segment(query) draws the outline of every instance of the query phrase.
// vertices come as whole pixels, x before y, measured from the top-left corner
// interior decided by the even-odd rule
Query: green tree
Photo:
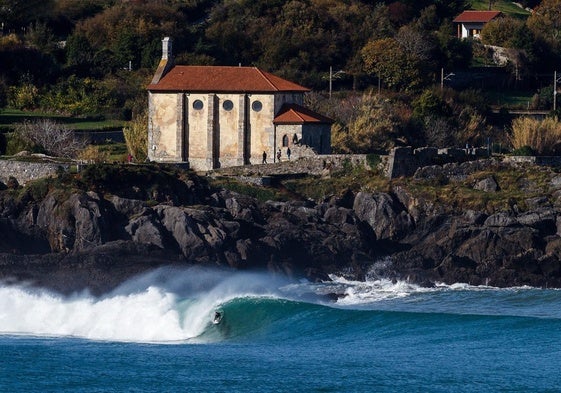
[[[468,40],[458,39],[454,34],[454,29],[451,23],[443,23],[436,32],[437,48],[435,56],[439,65],[449,70],[465,69],[469,67],[473,54],[472,41]]]
[[[71,72],[83,76],[87,75],[89,72],[95,56],[95,52],[85,35],[77,33],[75,33],[68,38],[66,45],[66,65],[71,68]]]
[[[440,94],[431,89],[428,89],[423,91],[421,95],[413,101],[413,116],[420,119],[421,118],[433,116],[449,116],[452,111],[450,107]]]

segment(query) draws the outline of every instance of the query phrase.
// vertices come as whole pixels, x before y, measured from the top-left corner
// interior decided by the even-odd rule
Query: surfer
[[[213,324],[219,324],[221,321],[223,317],[222,313],[218,311],[215,311],[214,314],[213,320]]]

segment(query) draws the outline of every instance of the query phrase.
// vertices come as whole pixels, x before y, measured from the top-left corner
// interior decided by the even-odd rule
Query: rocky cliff
[[[561,239],[559,232],[561,212],[552,198],[561,187],[561,178],[551,172],[548,196],[528,198],[523,209],[516,206],[493,213],[445,205],[418,195],[408,187],[395,185],[390,192],[349,191],[320,201],[260,202],[254,198],[222,189],[213,189],[194,174],[113,171],[102,175],[93,169],[65,187],[51,185],[39,194],[32,189],[0,191],[0,279],[7,281],[24,281],[66,292],[88,289],[99,294],[111,289],[130,276],[163,264],[202,264],[235,269],[265,269],[273,273],[324,281],[331,273],[342,274],[358,280],[374,274],[431,285],[435,282],[463,282],[501,286],[523,285],[561,287]],[[478,164],[470,163],[420,169],[415,176],[419,179],[436,178],[447,181],[462,179],[490,164],[482,161]],[[501,187],[491,175],[473,184],[473,189],[483,193],[495,193]]]

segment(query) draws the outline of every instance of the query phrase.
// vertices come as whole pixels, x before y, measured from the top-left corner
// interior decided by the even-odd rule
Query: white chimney
[[[172,39],[169,37],[165,37],[162,41],[162,57],[160,61],[157,69],[153,77],[151,84],[157,84],[164,77],[167,72],[173,68],[173,62],[174,64],[172,53]]]
[[[167,60],[172,58],[172,39],[169,38],[171,37],[165,37],[162,41],[162,59],[163,59]]]

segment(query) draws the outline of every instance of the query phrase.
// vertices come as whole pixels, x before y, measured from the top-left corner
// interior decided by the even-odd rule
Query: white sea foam
[[[15,333],[20,334],[79,337],[102,340],[137,341],[175,341],[188,339],[189,335],[181,326],[173,295],[156,288],[148,288],[145,292],[98,299],[86,295],[64,298],[44,291],[40,292],[18,287],[1,287],[0,292],[0,330],[3,334]]]
[[[267,281],[262,277],[255,275],[233,274],[225,275],[217,271],[161,270],[128,282],[112,293],[100,299],[88,294],[83,294],[66,297],[41,290],[18,286],[0,286],[0,334],[20,334],[38,336],[67,336],[99,340],[145,342],[174,342],[191,340],[199,336],[208,329],[212,329],[210,322],[211,316],[216,308],[234,298],[267,293]]]
[[[332,281],[331,286],[338,289],[339,298],[336,304],[348,306],[360,305],[410,297],[420,294],[447,291],[490,291],[520,289],[516,288],[501,289],[489,286],[475,286],[465,283],[457,283],[449,285],[442,283],[437,283],[432,287],[425,287],[402,280],[390,280],[386,278],[381,278],[371,277],[364,281],[355,281],[334,275],[329,275]]]

